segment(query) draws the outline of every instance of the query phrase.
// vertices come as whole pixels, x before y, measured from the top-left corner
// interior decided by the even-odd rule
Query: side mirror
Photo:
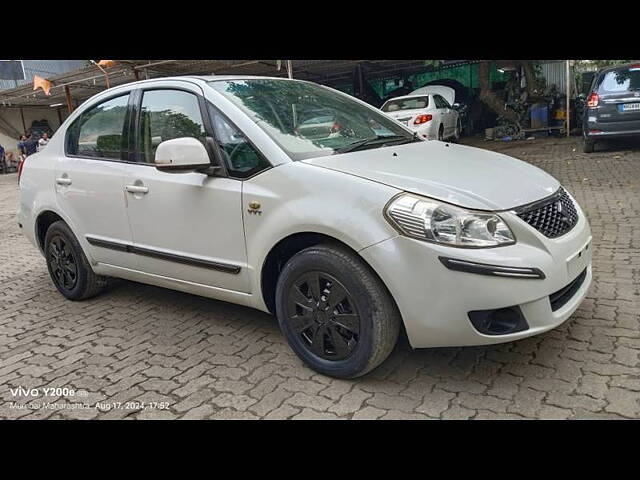
[[[203,144],[195,138],[186,137],[168,140],[160,143],[156,150],[154,162],[157,169],[170,172],[183,173],[200,169],[212,167],[211,162],[207,151]]]

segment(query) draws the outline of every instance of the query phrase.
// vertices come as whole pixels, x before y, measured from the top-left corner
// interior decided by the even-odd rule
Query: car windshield
[[[240,79],[236,80],[210,80],[209,85],[229,99],[249,116],[294,160],[299,160],[329,155],[352,150],[354,146],[365,148],[376,148],[386,145],[384,138],[389,137],[389,141],[412,141],[412,134],[393,120],[372,107],[365,106],[346,95],[312,83],[285,79]]]
[[[428,95],[423,97],[417,97],[400,99],[388,101],[381,109],[385,112],[391,112],[403,110],[416,109],[423,109],[428,107],[429,103],[429,99]]]
[[[618,92],[622,93],[630,91],[636,91],[640,90],[640,65],[627,68],[611,71],[605,74],[600,87],[600,90],[608,93],[614,93]]]

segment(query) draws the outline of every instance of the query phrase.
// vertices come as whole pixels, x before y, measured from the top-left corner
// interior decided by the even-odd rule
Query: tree
[[[479,79],[480,93],[479,98],[485,105],[498,115],[514,123],[519,123],[519,113],[510,107],[497,95],[491,91],[490,76],[490,60],[480,60],[478,73]],[[517,66],[522,67],[526,81],[526,86],[527,98],[529,102],[534,103],[542,99],[543,88],[536,74],[536,65],[534,61],[528,60],[516,61]]]
[[[504,101],[491,91],[490,78],[489,79],[490,67],[490,61],[486,60],[482,60],[479,64],[478,75],[480,91],[479,98],[485,105],[498,115],[514,123],[518,123],[519,115],[512,109],[507,106]]]

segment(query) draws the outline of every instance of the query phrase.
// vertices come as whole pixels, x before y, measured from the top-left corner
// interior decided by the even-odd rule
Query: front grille
[[[563,188],[559,188],[561,189],[549,199],[542,202],[538,202],[529,208],[525,207],[517,213],[519,217],[544,235],[550,238],[560,237],[570,231],[576,224],[578,219],[578,215],[575,207],[571,199]]]
[[[587,269],[585,268],[573,281],[563,288],[549,296],[552,311],[555,311],[559,309],[563,306],[572,298],[582,285],[586,277]]]

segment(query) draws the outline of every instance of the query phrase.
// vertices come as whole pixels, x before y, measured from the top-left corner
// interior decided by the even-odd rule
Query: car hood
[[[541,169],[511,157],[486,150],[436,141],[426,141],[402,145],[385,147],[303,160],[307,164],[339,171],[395,187],[399,189],[472,209],[487,210],[506,210],[539,200],[552,194],[560,187],[559,182]]]

